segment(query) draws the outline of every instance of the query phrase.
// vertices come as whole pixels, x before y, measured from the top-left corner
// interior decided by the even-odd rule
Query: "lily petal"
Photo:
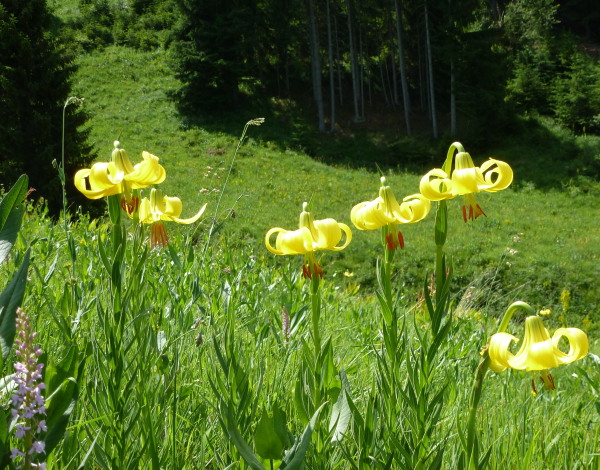
[[[277,255],[285,255],[304,254],[313,251],[313,241],[309,228],[303,227],[293,231],[288,231],[281,228],[274,228],[268,231],[265,237],[265,243],[269,251]],[[271,236],[277,232],[275,247],[272,246],[270,240]]]
[[[511,166],[502,161],[494,159],[490,159],[483,163],[480,168],[484,178],[485,184],[481,189],[490,192],[496,192],[507,188],[513,182],[513,172]]]
[[[206,202],[195,215],[189,218],[183,219],[176,217],[172,217],[171,220],[177,223],[182,224],[190,224],[196,222],[202,215],[204,213],[207,206]]]
[[[562,364],[567,364],[582,358],[588,354],[589,346],[587,335],[581,330],[577,328],[558,328],[555,332],[552,338],[552,342],[555,348],[555,353],[558,361]],[[558,344],[562,336],[567,338],[569,342],[569,353],[564,353],[558,349]]]
[[[378,197],[374,200],[360,203],[354,206],[351,211],[351,220],[356,227],[360,230],[374,230],[390,223],[394,222],[394,217],[390,214],[386,214],[384,210],[385,203],[381,197]]]
[[[490,340],[488,348],[490,360],[490,368],[496,372],[501,372],[510,367],[509,361],[515,356],[508,350],[512,342],[518,342],[518,338],[510,334],[504,332],[500,332],[493,335]]]
[[[132,189],[140,189],[155,184],[163,182],[166,177],[166,170],[158,163],[160,159],[146,151],[142,151],[143,161],[137,164],[133,167],[133,171],[125,176],[125,180],[131,183]]]
[[[409,223],[414,223],[419,221],[426,217],[430,213],[431,204],[430,200],[425,197],[421,194],[414,194],[404,198],[403,203],[399,205],[398,211],[393,213],[396,221],[404,224]]]
[[[112,162],[100,162],[95,164],[89,169],[84,169],[77,171],[74,178],[74,182],[77,189],[90,199],[99,199],[108,196],[121,193],[123,189],[121,184],[123,179],[123,172],[119,171]]]
[[[317,230],[318,236],[317,240],[315,242],[315,249],[323,250],[326,249],[334,251],[340,251],[346,247],[352,239],[352,234],[350,229],[346,224],[340,223],[331,218],[320,220],[314,220],[314,225]],[[337,246],[342,238],[342,231],[346,236],[345,242],[341,245]]]
[[[452,181],[446,172],[441,169],[438,168],[431,170],[423,176],[420,182],[420,193],[426,198],[432,201],[439,201],[453,198],[454,196],[452,189]]]
[[[452,187],[452,194],[455,196],[480,192],[480,187],[484,185],[485,181],[480,169],[476,167],[470,167],[472,168],[456,169],[453,171],[451,179],[453,184]]]

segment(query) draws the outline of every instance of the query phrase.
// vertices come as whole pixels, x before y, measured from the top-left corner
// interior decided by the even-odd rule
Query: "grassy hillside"
[[[468,468],[469,455],[487,457],[487,468],[571,470],[598,467],[600,374],[599,363],[599,184],[591,177],[599,140],[592,138],[577,139],[547,123],[523,122],[530,135],[501,144],[492,152],[471,151],[477,164],[492,154],[513,164],[516,179],[510,189],[477,197],[488,216],[464,224],[459,200],[449,201],[449,234],[446,248],[454,267],[450,294],[440,287],[428,303],[422,290],[434,267],[433,214],[422,222],[402,228],[407,245],[381,272],[377,291],[376,259],[381,257],[380,233],[353,231],[353,242],[341,252],[322,251],[323,280],[302,278],[301,256],[277,257],[266,251],[262,237],[272,227],[296,228],[302,202],[311,200],[316,218],[333,217],[348,224],[351,206],[376,196],[380,181],[375,165],[382,153],[387,160],[382,170],[399,198],[417,191],[421,173],[441,164],[450,140],[432,144],[422,139],[389,146],[378,129],[355,128],[321,139],[293,109],[284,123],[281,105],[265,107],[265,116],[248,110],[202,123],[182,120],[169,96],[177,87],[163,52],[144,53],[122,48],[109,48],[81,57],[74,93],[86,100],[91,137],[101,160],[108,160],[116,138],[136,161],[142,149],[158,155],[167,172],[164,191],[182,198],[185,218],[208,201],[208,212],[200,223],[185,227],[166,221],[171,244],[159,250],[148,247],[148,225],[132,224],[122,210],[119,223],[85,214],[55,223],[40,206],[9,209],[2,203],[2,257],[15,245],[1,268],[0,314],[3,376],[43,361],[13,397],[5,393],[0,441],[6,465],[12,448],[26,450],[36,438],[44,440],[45,452],[34,455],[50,469],[287,469]],[[508,305],[514,314],[505,331],[529,340],[525,369],[486,373],[490,339]],[[20,291],[32,331],[26,366],[20,342],[13,342],[10,326]],[[553,335],[560,326],[579,327],[589,334],[589,353],[584,332],[559,329],[555,344],[547,340],[544,328],[525,330],[538,311],[550,308],[542,320]],[[26,390],[44,390],[42,402],[10,412]],[[252,117],[267,117],[265,124],[250,127],[235,161],[233,157],[243,125]],[[393,154],[418,156],[418,165],[390,164]],[[214,216],[221,227],[210,240],[207,234]],[[13,450],[14,466],[27,459]],[[343,148],[344,164],[331,157]],[[25,214],[19,235],[17,221]]]
[[[273,226],[295,229],[302,202],[312,200],[317,218],[333,217],[348,224],[352,205],[376,196],[379,184],[376,154],[368,157],[373,163],[370,168],[353,168],[347,165],[324,164],[329,155],[310,157],[282,137],[286,129],[267,107],[264,112],[271,115],[261,127],[251,127],[234,164],[218,211],[216,204],[228,174],[239,135],[247,120],[260,116],[248,110],[239,113],[239,123],[223,123],[223,132],[183,122],[170,96],[179,86],[169,70],[167,55],[163,52],[140,52],[125,48],[112,47],[80,58],[74,93],[86,99],[85,106],[90,115],[91,138],[102,160],[109,159],[113,140],[118,139],[134,159],[144,149],[159,156],[169,175],[164,185],[166,193],[179,196],[184,204],[184,216],[193,214],[202,203],[209,202],[207,213],[225,221],[223,235],[231,245],[247,244],[256,255],[272,258],[264,249],[263,236]],[[579,325],[587,314],[595,318],[600,300],[600,292],[595,281],[600,273],[600,221],[596,214],[600,201],[597,183],[572,171],[583,151],[598,152],[599,140],[591,137],[575,139],[554,127],[538,128],[529,141],[511,141],[489,153],[479,155],[470,150],[477,164],[493,155],[514,165],[515,177],[513,188],[493,195],[483,193],[477,198],[488,216],[464,225],[460,215],[461,200],[451,201],[451,234],[447,248],[453,257],[457,277],[456,288],[464,289],[470,283],[488,291],[485,296],[488,307],[495,309],[495,302],[525,298],[542,308],[561,310],[560,297],[562,291],[571,292],[571,311]],[[408,299],[416,296],[426,271],[433,269],[433,218],[432,214],[424,222],[404,228],[407,249],[402,253],[402,273],[396,281],[404,285]],[[339,276],[345,272],[344,282],[369,287],[373,281],[373,261],[377,252],[378,234],[354,231],[353,243],[343,253],[323,259],[328,275]],[[417,192],[421,173],[387,167],[384,171],[398,198]],[[449,140],[429,157],[432,166],[441,166]],[[356,146],[368,147],[360,143],[377,134],[362,133]],[[340,146],[347,148],[349,138],[341,136]],[[326,137],[326,150],[334,146],[331,137]],[[291,135],[295,132],[293,126],[287,126]],[[236,218],[228,217],[233,208]],[[407,153],[415,149],[407,144]],[[429,168],[421,164],[423,173]]]

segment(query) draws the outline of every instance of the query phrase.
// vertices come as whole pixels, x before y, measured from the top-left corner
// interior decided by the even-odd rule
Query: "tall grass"
[[[220,194],[238,138],[180,124],[166,95],[175,86],[162,55],[113,48],[82,59],[76,90],[92,113],[91,133],[105,161],[117,136],[130,151],[146,149],[159,156],[169,175],[165,192],[181,197],[185,207],[209,203],[208,214],[222,199],[222,210],[187,231],[170,228],[170,247],[160,250],[147,249],[147,231],[127,219],[120,236],[107,216],[96,220],[72,207],[77,216],[57,226],[41,206],[29,205],[10,259],[0,265],[1,277],[8,280],[22,263],[26,249],[31,248],[29,276],[23,302],[47,358],[48,379],[47,398],[63,404],[68,425],[61,441],[47,457],[48,469],[127,468],[177,469],[276,468],[459,468],[464,451],[459,431],[467,420],[469,397],[482,346],[496,330],[498,315],[516,299],[528,300],[536,310],[550,307],[549,329],[564,325],[584,327],[590,332],[591,352],[584,360],[552,371],[558,388],[531,396],[531,372],[488,373],[477,411],[477,437],[489,468],[573,469],[599,467],[600,347],[594,335],[598,301],[598,220],[589,211],[598,204],[597,192],[544,188],[522,182],[516,188],[478,200],[489,216],[463,225],[458,205],[448,202],[450,234],[445,250],[453,266],[448,298],[435,297],[434,306],[443,306],[444,338],[431,332],[432,311],[424,293],[436,264],[433,217],[403,230],[407,249],[397,252],[390,275],[400,338],[393,353],[374,278],[380,238],[375,233],[355,233],[353,243],[342,252],[322,257],[325,276],[320,288],[322,348],[311,347],[311,292],[300,268],[301,259],[268,256],[263,244],[264,233],[272,226],[294,228],[301,203],[312,198],[313,213],[347,222],[352,204],[376,196],[376,174],[322,164],[293,149],[260,140],[252,130],[240,149],[225,192]],[[386,177],[398,196],[418,190],[418,174],[386,170]],[[516,315],[510,330],[519,337],[524,316]],[[283,332],[284,312],[289,316],[289,332]]]

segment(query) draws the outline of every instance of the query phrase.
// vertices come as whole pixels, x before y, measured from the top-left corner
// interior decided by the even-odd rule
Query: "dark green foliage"
[[[53,160],[61,161],[62,114],[63,106],[70,93],[69,80],[74,71],[70,58],[58,42],[47,33],[52,21],[44,0],[15,1],[2,1],[0,5],[0,113],[0,173],[5,182],[14,182],[21,173],[28,173],[31,187],[36,189],[35,195],[48,199],[50,208],[55,211],[60,205],[60,184],[57,171],[53,167]],[[91,148],[85,144],[86,134],[76,129],[85,122],[85,115],[78,109],[70,106],[67,115],[65,162],[67,178],[69,182],[74,172],[89,160]]]
[[[234,106],[240,99],[240,89],[249,74],[253,76],[252,71],[256,64],[253,60],[253,51],[257,43],[257,24],[259,20],[255,3],[241,0],[178,0],[184,18],[175,45],[175,67],[177,76],[185,84],[180,91],[180,98],[183,108],[202,109]]]
[[[574,58],[568,70],[556,78],[551,98],[553,111],[557,118],[564,126],[577,132],[600,133],[600,64],[595,63],[583,55],[579,55]]]
[[[126,3],[107,0],[79,0],[79,16],[66,22],[67,35],[75,45],[86,51],[115,44],[128,46],[145,50],[168,47],[173,39],[173,29],[179,20],[179,12],[174,1],[140,0]]]

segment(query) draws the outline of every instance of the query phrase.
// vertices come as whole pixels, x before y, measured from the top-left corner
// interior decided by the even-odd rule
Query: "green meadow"
[[[182,217],[191,217],[207,202],[202,219],[188,226],[165,222],[170,246],[150,250],[147,226],[138,226],[122,213],[119,225],[105,213],[106,200],[96,200],[100,218],[69,204],[69,219],[52,220],[42,204],[27,203],[20,231],[7,262],[0,265],[4,286],[17,277],[25,286],[23,304],[44,354],[47,410],[46,456],[47,469],[396,469],[600,469],[600,287],[600,184],[592,176],[600,158],[600,137],[574,135],[541,118],[524,119],[514,138],[488,145],[462,143],[478,165],[492,157],[508,162],[514,170],[514,182],[507,190],[476,195],[487,216],[463,223],[460,198],[448,201],[445,286],[431,282],[436,267],[435,202],[426,220],[401,226],[406,246],[392,257],[387,291],[380,231],[358,231],[349,220],[352,206],[377,197],[382,174],[398,199],[418,192],[421,175],[442,165],[451,139],[432,145],[415,140],[380,146],[381,132],[358,127],[350,134],[317,139],[303,116],[283,103],[270,103],[211,121],[187,121],[180,117],[171,97],[178,87],[165,52],[143,52],[121,47],[109,47],[79,57],[73,90],[90,116],[88,130],[100,161],[109,161],[116,139],[136,163],[144,149],[159,157],[167,173],[162,192],[182,199]],[[551,369],[556,390],[546,390],[536,371],[487,372],[482,383],[474,385],[478,364],[488,356],[485,347],[508,307],[519,300],[528,303],[532,312],[551,311],[543,320],[551,334],[560,327],[578,327],[588,335],[590,353],[579,361]],[[318,251],[323,280],[302,277],[303,256],[275,256],[267,251],[263,236],[273,227],[296,230],[303,203],[310,201],[315,219],[333,218],[352,227],[352,242],[343,251]],[[527,308],[514,313],[507,331],[522,339]],[[0,430],[2,450],[16,445],[10,429]],[[253,118],[266,118],[260,126],[249,126],[242,141],[243,126]],[[4,359],[6,375],[15,359],[13,352]],[[555,346],[568,353],[566,339]],[[17,271],[28,262],[27,274]]]

